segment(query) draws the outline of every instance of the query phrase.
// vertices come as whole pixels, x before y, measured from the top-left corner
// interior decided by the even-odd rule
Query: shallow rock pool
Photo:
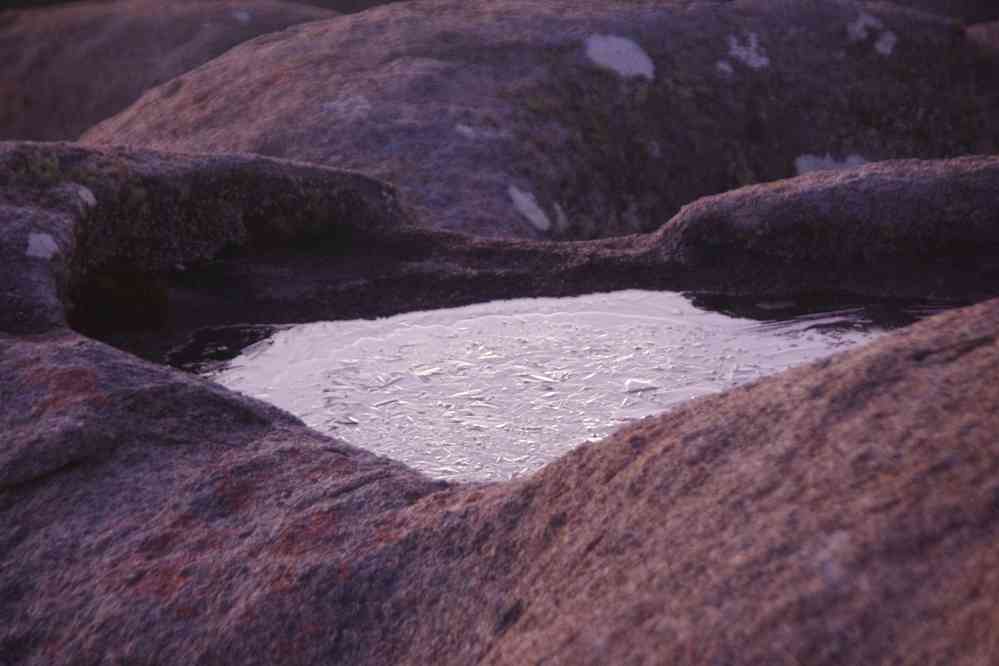
[[[862,309],[848,309],[768,322],[737,318],[696,308],[684,295],[666,292],[626,291],[569,298],[510,300],[442,310],[410,313],[378,320],[322,322],[291,327],[249,348],[210,377],[223,385],[270,402],[300,417],[310,426],[361,447],[398,459],[435,477],[466,480],[500,480],[532,472],[582,442],[602,438],[626,422],[663,411],[691,398],[720,391],[836,352],[879,336],[885,329],[866,320]]]

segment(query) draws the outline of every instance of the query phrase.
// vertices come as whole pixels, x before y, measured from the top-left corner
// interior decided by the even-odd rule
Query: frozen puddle
[[[510,300],[436,311],[410,313],[379,320],[324,322],[295,326],[249,348],[212,377],[221,384],[272,403],[300,417],[312,427],[378,453],[395,458],[438,478],[497,481],[533,471],[584,441],[602,438],[626,422],[663,411],[690,398],[716,392],[828,355],[877,336],[884,330],[861,324],[856,309],[766,323],[699,310],[678,293],[625,291],[571,298]]]

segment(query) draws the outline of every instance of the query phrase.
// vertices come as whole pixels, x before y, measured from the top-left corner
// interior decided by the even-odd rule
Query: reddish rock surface
[[[251,156],[194,157],[147,152],[95,151],[68,144],[0,143],[0,208],[6,236],[0,250],[0,330],[17,333],[43,331],[70,321],[106,329],[127,324],[128,317],[142,321],[141,314],[165,295],[161,279],[192,264],[203,264],[240,248],[267,248],[294,242],[308,244],[319,238],[336,243],[352,230],[371,233],[383,226],[399,226],[406,218],[389,186],[356,174]],[[120,316],[127,321],[100,322],[103,315]],[[118,302],[118,310],[101,311],[107,302]]]
[[[970,38],[981,46],[988,52],[992,53],[995,58],[999,59],[999,21],[983,23],[971,26],[967,29]]]
[[[279,0],[291,4],[310,5],[333,10],[337,12],[347,13],[359,11],[388,2],[402,0]],[[5,0],[5,8],[18,9],[47,7],[70,4],[80,4],[80,0]],[[81,0],[95,3],[127,2],[130,0]],[[177,0],[181,2],[204,2],[204,0]]]
[[[397,185],[421,225],[488,236],[588,238],[653,230],[698,197],[819,168],[892,158],[942,157],[999,151],[999,88],[985,81],[994,66],[954,22],[882,3],[741,0],[729,3],[496,0],[432,0],[393,4],[245,44],[204,66],[148,93],[127,110],[89,130],[82,140],[93,145],[118,144],[190,152],[245,151],[357,170]]]
[[[327,8],[342,13],[353,13],[366,10],[373,7],[393,2],[406,1],[404,0],[296,0],[302,3]]]
[[[0,250],[0,325],[10,332],[30,332],[65,322],[66,312],[75,327],[156,359],[199,327],[238,323],[265,324],[373,316],[508,297],[575,294],[620,288],[654,288],[785,298],[846,293],[871,298],[934,298],[963,301],[999,294],[999,213],[994,204],[999,192],[999,158],[887,162],[741,189],[694,202],[655,233],[595,241],[568,243],[480,239],[416,227],[390,186],[357,174],[254,156],[186,156],[148,151],[98,150],[71,145],[0,143],[0,184],[4,189],[7,242]],[[60,262],[48,265],[26,255],[34,234],[48,235]],[[151,335],[127,329],[159,326]],[[34,250],[44,250],[47,241],[36,237]]]
[[[570,282],[615,255],[619,270],[639,276],[655,263],[630,263],[629,256],[690,258],[697,226],[744,230],[749,223],[726,206],[733,201],[757,201],[768,222],[783,205],[792,229],[822,200],[844,204],[844,238],[854,237],[852,211],[883,201],[874,229],[897,228],[900,248],[946,225],[912,225],[896,193],[907,191],[925,198],[924,217],[935,217],[934,196],[964,186],[954,208],[974,218],[978,188],[994,187],[995,159],[876,165],[865,178],[815,176],[699,202],[655,235],[584,244],[482,241],[400,226],[389,187],[353,174],[247,156],[190,157],[88,150],[69,145],[0,145],[0,286],[0,556],[0,664],[104,663],[369,664],[681,663],[686,664],[989,664],[999,659],[999,343],[999,299],[934,318],[867,346],[628,426],[600,443],[585,445],[529,478],[507,483],[462,485],[431,481],[405,467],[319,435],[273,407],[83,337],[64,325],[75,282],[107,265],[155,268],[178,261],[196,262],[241,248],[244,265],[261,256],[261,276],[272,269],[253,239],[266,237],[268,247],[306,233],[315,266],[339,261],[316,251],[317,229],[370,231],[370,243],[421,254],[428,282],[465,256],[469,272],[494,260],[552,265],[546,277]],[[182,206],[186,187],[202,207]],[[277,302],[281,272],[270,273]]]
[[[656,233],[658,251],[697,274],[695,282],[724,292],[781,293],[796,283],[800,289],[823,289],[834,285],[843,290],[880,296],[920,294],[950,298],[957,294],[947,286],[964,282],[967,295],[974,293],[973,283],[984,285],[999,279],[999,213],[995,207],[999,159],[992,157],[975,157],[940,161],[890,161],[849,170],[824,172],[778,182],[751,186],[696,201],[686,207]]]
[[[157,0],[117,0],[113,2],[82,2],[42,9],[0,11],[0,139],[51,140],[76,139],[88,127],[128,107],[145,91],[208,61],[244,41],[301,23],[336,16],[335,12],[274,0],[187,0],[183,2],[164,2]]]

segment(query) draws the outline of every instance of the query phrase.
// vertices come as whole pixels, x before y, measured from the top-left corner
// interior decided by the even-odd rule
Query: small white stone
[[[865,12],[860,14],[857,20],[847,25],[848,34],[850,41],[854,42],[866,40],[870,35],[870,30],[880,30],[883,26],[883,22],[876,17]]]
[[[54,238],[50,234],[42,233],[29,233],[28,245],[26,251],[26,256],[48,260],[52,258],[59,250]]]
[[[472,127],[468,125],[464,124],[459,124],[454,127],[456,132],[469,139],[473,139],[477,138],[477,134],[476,130]]]
[[[876,51],[882,55],[887,56],[891,55],[893,52],[898,40],[895,34],[889,30],[881,34],[875,44]]]
[[[624,389],[626,393],[640,393],[654,390],[659,388],[656,384],[648,380],[634,378],[630,378],[626,380]]]
[[[760,44],[759,36],[754,32],[748,32],[745,44],[741,43],[736,35],[730,35],[728,39],[729,45],[729,55],[753,69],[762,69],[769,66],[770,60],[763,49]]]
[[[841,160],[837,160],[832,154],[821,155],[804,154],[795,159],[795,168],[798,175],[819,171],[838,170],[846,169],[861,166],[869,162],[862,155],[856,154],[850,154]]]
[[[548,216],[540,207],[534,195],[530,193],[522,191],[513,184],[508,187],[508,193],[515,208],[522,215],[533,225],[540,231],[548,231],[551,227],[551,222]]]
[[[719,60],[716,64],[716,69],[721,73],[727,76],[733,75],[734,71],[732,65],[728,61],[724,60]]]
[[[231,14],[234,19],[243,24],[247,24],[251,22],[254,16],[249,11],[241,9],[232,10]]]
[[[654,79],[655,66],[652,60],[642,48],[633,40],[615,35],[599,35],[595,34],[588,37],[585,42],[586,54],[589,59],[597,65],[613,71],[623,77],[644,77],[650,80]]]
[[[95,196],[91,190],[85,186],[79,185],[78,188],[78,194],[83,203],[89,208],[93,208],[98,204]]]
[[[867,39],[875,32],[881,31],[874,44],[875,50],[884,57],[892,54],[898,41],[897,35],[889,30],[885,30],[883,20],[866,13],[861,13],[857,20],[847,25],[848,36],[851,42],[859,42]]]

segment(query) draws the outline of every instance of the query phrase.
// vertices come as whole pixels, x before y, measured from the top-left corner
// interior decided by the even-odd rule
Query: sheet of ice
[[[662,412],[688,399],[728,388],[832,353],[878,335],[878,331],[828,327],[832,321],[849,321],[849,311],[764,324],[700,310],[678,293],[627,291],[572,298],[510,300],[444,310],[411,313],[374,321],[321,322],[293,327],[249,348],[213,378],[224,385],[268,401],[296,414],[312,427],[413,466],[437,477],[472,480],[498,480],[533,471],[584,441],[600,439],[627,421]]]

